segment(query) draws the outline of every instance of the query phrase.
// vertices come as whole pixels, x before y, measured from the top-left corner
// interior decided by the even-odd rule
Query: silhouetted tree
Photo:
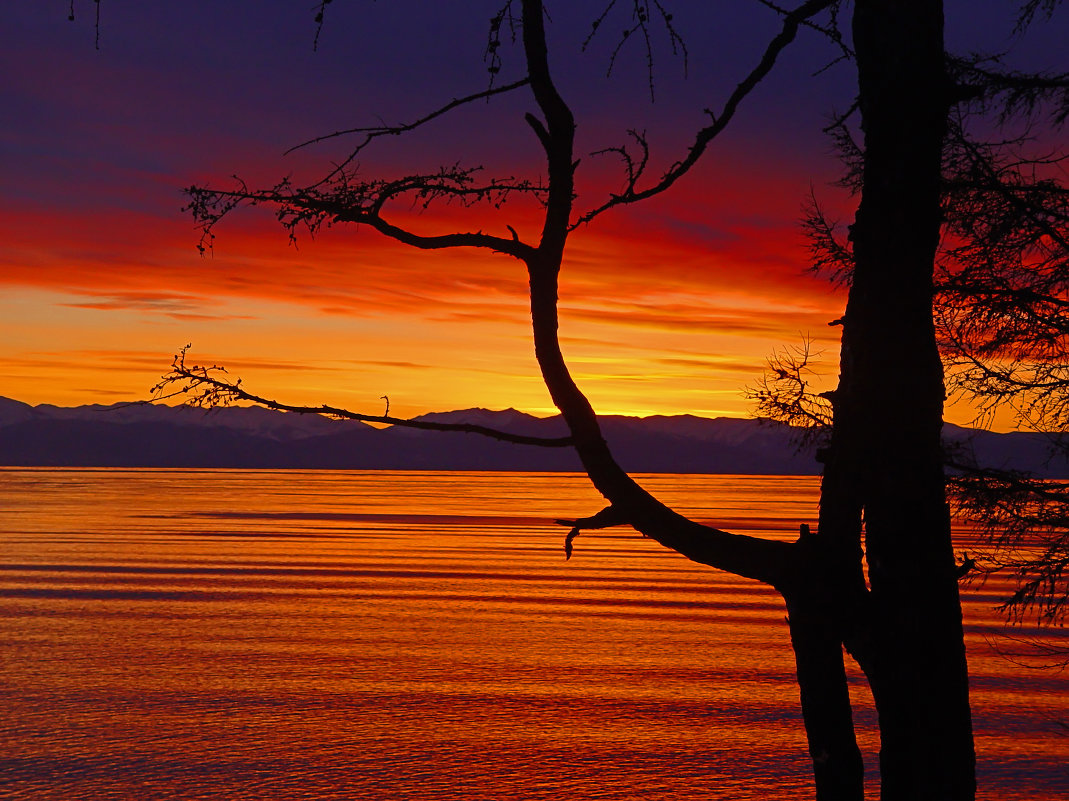
[[[1047,433],[1052,458],[1069,459],[1069,263],[1069,193],[1065,165],[1069,154],[1044,145],[1069,117],[1069,74],[1029,74],[1005,71],[983,62],[965,61],[953,65],[976,95],[955,116],[944,162],[944,190],[948,237],[941,260],[937,320],[950,390],[971,400],[984,419],[1007,411],[1017,426]],[[1018,587],[1003,607],[1018,620],[1033,610],[1041,622],[1057,623],[1064,619],[1069,585],[1069,486],[975,463],[966,455],[951,486],[959,512],[979,527],[988,546],[978,567],[982,570],[1012,570]],[[974,119],[994,117],[1001,135],[994,141],[972,131]]]
[[[942,243],[936,254],[934,319],[950,394],[971,401],[981,423],[1009,410],[1016,425],[1048,434],[1052,458],[1069,457],[1069,249],[1069,192],[1065,180],[1065,153],[1045,144],[1069,116],[1069,73],[1024,73],[1003,68],[1000,58],[975,56],[946,60],[955,89],[942,155]],[[974,573],[1013,570],[1019,586],[1003,607],[1017,619],[1034,609],[1041,621],[1055,623],[1063,620],[1069,583],[1069,492],[1064,484],[977,463],[958,446],[945,455],[954,472],[950,479],[951,500],[959,514],[979,529],[989,548],[968,561]],[[804,348],[775,355],[763,381],[750,393],[764,415],[809,427],[810,438],[826,436],[832,421],[831,396],[814,395],[809,388],[808,350]],[[855,269],[854,243],[839,232],[814,203],[806,224],[812,243],[814,269],[835,281],[850,283]],[[831,126],[847,167],[844,183],[856,192],[862,189],[864,152],[842,118]],[[1018,30],[1052,14],[1056,4],[1031,2],[1021,7]]]
[[[216,224],[238,205],[268,204],[289,230],[347,223],[362,224],[416,248],[475,247],[504,254],[523,266],[529,277],[534,348],[543,379],[571,434],[547,444],[574,446],[589,477],[610,505],[594,516],[571,521],[568,543],[582,530],[624,523],[693,560],[774,586],[785,598],[818,799],[861,799],[864,769],[855,737],[844,663],[844,647],[869,680],[879,716],[883,799],[972,799],[976,790],[965,655],[940,437],[945,389],[933,312],[937,253],[943,218],[943,153],[951,131],[950,112],[974,93],[944,53],[942,4],[931,0],[855,0],[849,48],[835,30],[837,3],[812,0],[782,14],[782,30],[688,150],[662,177],[648,179],[648,144],[636,134],[631,148],[618,148],[628,172],[624,188],[586,211],[576,210],[573,110],[558,91],[549,66],[542,2],[523,0],[517,14],[509,1],[491,23],[490,46],[492,72],[505,28],[519,30],[527,72],[522,78],[452,102],[411,125],[358,129],[336,133],[363,137],[350,156],[319,183],[300,187],[285,181],[267,190],[191,187],[189,205],[209,244]],[[817,532],[801,525],[799,540],[790,544],[730,533],[688,520],[655,499],[620,468],[604,440],[593,409],[570,375],[557,339],[558,277],[570,233],[603,213],[665,191],[694,165],[794,36],[822,10],[834,15],[824,29],[856,60],[862,140],[854,149],[859,205],[848,242],[850,289],[843,324],[839,384],[817,413],[831,413]],[[395,179],[365,179],[351,167],[357,155],[376,138],[408,131],[465,103],[523,89],[531,93],[535,107],[526,117],[545,158],[544,180],[486,179],[475,169],[457,166]],[[416,233],[395,223],[389,211],[398,199],[425,205],[440,200],[502,203],[515,194],[535,195],[545,206],[538,242],[480,232]],[[412,422],[321,407],[291,407],[252,394],[217,369],[187,365],[182,353],[158,389],[186,393],[194,404],[246,400],[293,411],[331,413],[398,424]],[[647,3],[634,2],[635,31],[645,31],[652,11]],[[1046,10],[1048,4],[1033,2],[1024,9],[1028,16]],[[802,374],[785,369],[779,379],[790,382]]]
[[[844,317],[839,384],[831,398],[833,418],[822,483],[819,545],[835,579],[818,620],[822,626],[838,610],[837,631],[868,677],[880,719],[882,795],[883,799],[970,798],[975,794],[974,761],[962,627],[940,443],[944,394],[942,367],[936,343],[932,307],[934,264],[941,223],[940,192],[941,155],[954,88],[945,66],[942,3],[857,0],[852,25],[858,75],[858,104],[861,116],[860,201],[850,233],[854,265]],[[861,567],[862,520],[868,589]]]

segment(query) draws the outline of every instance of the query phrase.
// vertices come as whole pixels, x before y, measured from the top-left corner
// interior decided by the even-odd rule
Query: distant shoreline
[[[486,472],[581,473],[579,458],[569,448],[548,448],[498,441],[477,434],[374,427],[363,423],[273,411],[257,407],[226,407],[209,411],[150,404],[76,407],[34,406],[0,397],[0,466],[28,468],[78,468]],[[622,467],[632,473],[695,475],[814,476],[822,473],[813,446],[799,447],[799,430],[769,420],[680,416],[637,417],[605,416],[599,418],[605,438]],[[1069,461],[1051,462],[1049,440],[1043,434],[1019,432],[999,433],[947,425],[944,430],[947,442],[983,467],[1024,471],[1046,478],[1069,478]],[[558,438],[567,431],[560,417],[538,418],[513,410],[470,409],[425,415],[417,420],[475,425],[529,437]]]

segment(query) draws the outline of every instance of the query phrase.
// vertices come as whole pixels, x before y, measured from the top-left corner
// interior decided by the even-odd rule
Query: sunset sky
[[[286,148],[317,135],[357,125],[411,121],[447,101],[488,85],[483,53],[489,19],[501,1],[460,3],[338,1],[331,4],[316,51],[313,3],[288,0],[160,3],[102,0],[99,50],[94,47],[94,3],[76,0],[71,23],[66,4],[22,1],[5,10],[2,39],[3,245],[0,252],[0,394],[27,402],[69,405],[144,399],[178,348],[192,342],[191,359],[224,364],[253,390],[289,403],[329,403],[378,414],[385,394],[398,415],[475,406],[553,412],[532,357],[523,267],[509,258],[471,251],[417,253],[366,230],[334,228],[291,245],[267,209],[243,211],[223,221],[212,253],[202,258],[180,188],[195,182],[227,186],[231,175],[268,185],[287,175],[314,181],[346,154],[351,140],[334,140],[285,156]],[[830,184],[838,170],[820,126],[852,100],[850,67],[842,63],[813,76],[837,54],[818,34],[807,30],[693,174],[656,201],[605,215],[572,237],[562,280],[562,344],[577,379],[601,413],[748,415],[744,394],[772,351],[811,338],[830,381],[834,379],[838,331],[826,324],[841,315],[844,293],[806,273],[806,249],[796,226],[810,188],[845,220],[850,200]],[[655,165],[667,166],[756,61],[779,20],[758,2],[667,2],[688,47],[687,71],[664,37],[655,40],[655,100],[651,104],[643,49],[634,41],[621,50],[611,77],[605,71],[626,15],[611,17],[585,53],[580,48],[599,6],[551,9],[551,66],[578,119],[578,154],[625,143],[628,128],[648,131]],[[533,102],[523,93],[468,108],[407,138],[379,142],[359,159],[363,175],[391,176],[457,163],[484,165],[489,175],[538,176],[542,155],[522,116]],[[537,209],[521,203],[504,207],[397,209],[398,217],[425,231],[479,230],[505,235],[509,224],[534,242]],[[947,36],[965,50],[1005,47],[1004,2],[949,3]],[[621,184],[620,164],[610,156],[582,156],[578,208],[594,205]],[[521,76],[518,48],[505,51],[501,82]],[[1064,15],[1039,35],[1064,43]],[[968,411],[951,408],[949,418],[964,422]]]

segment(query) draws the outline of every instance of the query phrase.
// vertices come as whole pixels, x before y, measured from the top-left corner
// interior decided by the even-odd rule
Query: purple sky
[[[179,188],[194,182],[224,183],[231,174],[269,183],[284,175],[314,177],[347,150],[339,139],[284,158],[284,149],[312,136],[355,125],[407,121],[488,83],[483,51],[495,2],[447,3],[334,0],[315,52],[314,4],[282,0],[144,2],[101,0],[100,50],[94,49],[94,3],[76,0],[74,23],[67,22],[67,4],[22,1],[5,10],[2,38],[4,127],[0,135],[4,179],[0,319],[0,393],[32,402],[78,403],[143,397],[176,349],[191,340],[204,359],[220,359],[288,400],[358,405],[389,392],[404,413],[467,405],[510,406],[548,413],[549,403],[534,371],[523,310],[523,278],[513,263],[466,253],[421,257],[362,234],[330,231],[294,250],[266,213],[243,214],[221,227],[214,258],[201,259]],[[770,350],[810,335],[826,352],[824,367],[833,376],[837,342],[825,323],[840,314],[842,295],[804,274],[805,251],[795,226],[810,186],[847,217],[849,200],[828,184],[838,170],[820,126],[852,101],[851,68],[841,63],[814,77],[837,53],[818,33],[805,30],[691,177],[656,202],[608,216],[575,236],[564,278],[565,345],[581,380],[603,412],[747,414],[741,389],[756,378]],[[629,15],[612,14],[586,53],[579,50],[600,3],[549,3],[552,69],[577,114],[579,153],[624,143],[628,127],[648,131],[656,165],[674,162],[695,130],[753,65],[779,20],[758,2],[664,1],[688,47],[687,76],[663,35],[655,39],[656,101],[650,102],[643,49],[630,41],[607,78],[608,58]],[[458,162],[484,164],[491,173],[537,175],[542,161],[521,115],[532,104],[523,92],[463,111],[404,140],[384,141],[360,160],[366,174],[393,174]],[[949,2],[948,43],[960,50],[997,50],[1010,45],[1012,2]],[[1017,47],[1012,62],[1066,69],[1067,15],[1063,12]],[[431,210],[416,225],[524,229],[531,212],[520,207],[504,213]],[[580,171],[580,207],[620,185],[617,162],[587,156]],[[519,53],[506,47],[501,82],[519,76]]]

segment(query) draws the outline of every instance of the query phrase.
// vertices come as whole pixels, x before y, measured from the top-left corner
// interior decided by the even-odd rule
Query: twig
[[[337,418],[427,430],[472,433],[506,442],[552,448],[569,447],[573,444],[573,437],[542,437],[516,434],[472,423],[441,423],[388,416],[389,403],[385,415],[368,415],[329,405],[309,406],[289,404],[265,398],[243,389],[240,378],[232,381],[217,377],[227,371],[219,366],[186,365],[185,358],[190,346],[186,345],[174,358],[171,372],[163,377],[153,388],[153,399],[159,400],[182,396],[187,398],[186,405],[201,408],[210,408],[229,405],[235,401],[247,401],[272,410],[304,414],[320,414]],[[176,385],[177,389],[166,391]]]

